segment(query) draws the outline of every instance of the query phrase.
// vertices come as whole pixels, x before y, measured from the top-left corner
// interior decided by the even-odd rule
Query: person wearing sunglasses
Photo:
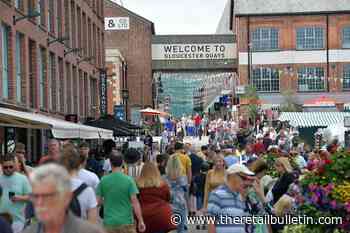
[[[0,204],[0,213],[9,213],[13,219],[12,228],[14,233],[18,233],[22,231],[24,227],[25,221],[24,210],[26,205],[29,200],[29,194],[31,191],[31,187],[29,181],[26,176],[16,172],[16,155],[13,153],[9,153],[2,157],[1,166],[4,174],[0,176],[0,185],[3,189],[3,193]]]
[[[218,221],[213,224],[208,224],[208,233],[223,233],[227,232],[242,233],[254,233],[254,226],[247,224],[234,224],[233,218],[253,215],[252,208],[247,198],[247,191],[253,184],[255,180],[255,174],[245,166],[237,163],[229,167],[225,172],[225,184],[220,186],[210,193],[207,212],[209,216],[215,217]],[[220,222],[220,219],[226,219],[226,222]],[[231,222],[228,218],[232,218]]]

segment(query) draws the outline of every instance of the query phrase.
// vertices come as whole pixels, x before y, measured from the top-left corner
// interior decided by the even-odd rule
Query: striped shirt
[[[216,233],[250,233],[254,232],[253,225],[239,224],[234,224],[232,219],[233,217],[248,216],[252,215],[248,212],[249,207],[247,206],[246,202],[242,200],[238,192],[232,192],[227,185],[222,185],[217,188],[210,193],[208,204],[208,215],[216,217]]]

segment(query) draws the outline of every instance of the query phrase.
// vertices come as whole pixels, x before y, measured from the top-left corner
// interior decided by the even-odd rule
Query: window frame
[[[279,93],[280,91],[280,75],[278,69],[270,67],[258,67],[252,70],[252,74],[250,82],[251,85],[255,87],[258,93]],[[278,85],[274,85],[273,82],[277,80],[278,84]],[[259,77],[255,76],[258,72],[259,73]],[[264,89],[265,86],[269,87],[268,89]],[[273,76],[277,74],[277,79]],[[275,86],[279,88],[278,89],[274,89]],[[269,75],[264,77],[264,73],[265,74]],[[268,81],[268,85],[265,85],[267,83]]]
[[[16,32],[15,50],[15,59],[16,63],[15,67],[16,85],[16,101],[21,104],[23,95],[22,90],[22,85],[23,69],[24,67],[22,66],[23,52],[22,48],[24,41],[24,36],[22,33],[18,32]]]
[[[324,27],[316,25],[317,26],[313,26],[297,27],[296,30],[296,50],[318,50],[325,49],[325,31]],[[322,35],[322,45],[321,47],[317,47],[317,30],[320,29],[321,29]],[[304,32],[303,38],[304,46],[300,46],[300,42],[302,42],[298,39],[300,38],[299,33],[302,29]],[[311,28],[312,30],[313,37],[308,36],[308,31],[306,30],[310,30]],[[308,44],[312,44],[315,46],[311,47],[307,47]],[[308,40],[313,40],[312,43],[307,43]]]
[[[279,28],[275,27],[256,27],[251,33],[251,38],[252,48],[251,48],[253,52],[266,51],[274,51],[279,50]],[[268,36],[267,38],[263,36],[263,32],[264,30],[268,30]],[[273,38],[273,31],[277,34],[277,38]],[[270,44],[269,45],[265,47],[264,43]],[[259,38],[255,38],[256,34],[258,34]],[[276,47],[272,46],[276,43]]]
[[[342,89],[346,91],[350,91],[350,64],[344,64],[343,69],[343,75],[342,79],[343,77]],[[345,83],[348,83],[348,87],[345,87]],[[346,74],[347,72],[347,76],[346,78]],[[344,80],[348,80],[347,82]]]
[[[350,49],[350,25],[348,25],[342,28],[342,38],[341,36],[342,42],[342,48],[345,49]],[[349,36],[348,41],[349,39],[348,46],[344,46],[345,39],[344,36],[345,33],[344,33],[346,29],[349,30]]]
[[[1,53],[2,59],[2,98],[7,99],[9,98],[9,82],[10,74],[9,65],[10,67],[9,51],[10,47],[8,39],[5,40],[4,38],[9,38],[10,36],[11,30],[10,26],[7,25],[3,23],[0,23],[1,28],[2,40],[2,55]]]
[[[302,67],[298,68],[297,73],[297,79],[298,77],[297,86],[297,91],[302,93],[319,92],[326,92],[327,86],[325,74],[325,68],[320,66],[316,67],[313,66],[309,67]],[[318,85],[316,82],[319,80],[312,80],[312,76],[311,78],[307,78],[309,77],[309,75],[313,75],[319,79],[323,81],[323,89],[312,89],[308,87],[310,86],[314,86]],[[317,72],[317,69],[322,70],[323,74],[323,76],[322,77],[318,77],[316,76]],[[300,72],[301,74],[304,69],[307,76],[308,75],[308,76],[302,77],[303,79],[301,82],[300,76]],[[300,85],[308,85],[307,91],[300,88]],[[313,81],[313,83],[309,84],[308,81]],[[301,84],[302,81],[306,83],[305,84]],[[312,73],[311,71],[312,69]]]

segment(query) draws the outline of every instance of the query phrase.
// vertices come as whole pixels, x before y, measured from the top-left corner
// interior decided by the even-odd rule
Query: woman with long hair
[[[207,175],[206,179],[204,197],[204,208],[206,209],[208,204],[208,200],[210,192],[217,188],[219,186],[224,184],[225,169],[225,165],[224,156],[221,154],[217,154],[215,158],[214,159],[214,164],[213,169],[210,170]]]
[[[182,174],[182,166],[180,161],[177,156],[171,156],[167,163],[166,170],[166,174],[165,178],[170,188],[171,196],[171,201],[170,201],[173,213],[177,216],[180,216],[180,219],[187,219],[188,213],[188,209],[187,202],[185,196],[187,191],[183,187],[183,183],[181,179]],[[186,221],[182,221],[177,227],[177,233],[184,233],[188,232],[187,227]]]
[[[146,227],[145,233],[165,233],[177,228],[171,223],[171,219],[172,211],[170,204],[170,191],[169,187],[165,181],[163,180],[157,167],[153,162],[146,162],[143,167],[140,175],[136,182],[140,192],[139,196],[142,212],[143,217]]]

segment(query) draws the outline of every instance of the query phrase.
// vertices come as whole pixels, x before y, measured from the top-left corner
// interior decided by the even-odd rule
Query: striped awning
[[[344,122],[344,117],[346,116],[350,116],[350,112],[282,112],[279,118],[280,121],[288,121],[291,126],[296,127],[304,128],[315,127],[326,127],[342,122]]]

